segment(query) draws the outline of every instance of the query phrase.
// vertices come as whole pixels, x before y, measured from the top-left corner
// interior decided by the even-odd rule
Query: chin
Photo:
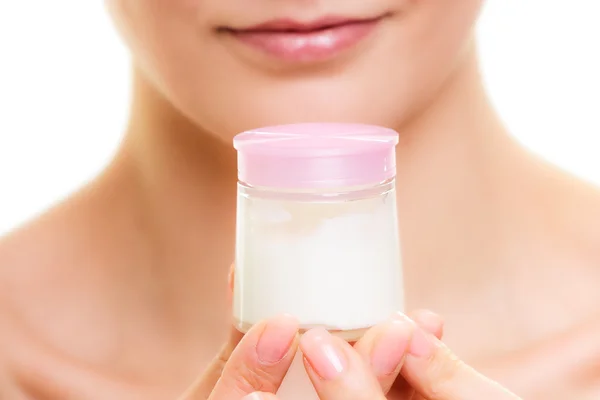
[[[403,119],[400,113],[391,113],[387,115],[379,109],[366,107],[360,108],[342,107],[335,109],[313,109],[315,108],[275,110],[270,113],[260,109],[247,108],[231,114],[237,117],[224,121],[217,121],[209,125],[201,121],[197,122],[203,129],[225,141],[230,142],[236,134],[249,130],[263,127],[286,124],[330,122],[339,123],[358,123],[376,125],[395,128],[401,124]]]
[[[381,90],[372,87],[350,86],[329,87],[325,85],[313,86],[306,84],[299,90],[287,90],[283,87],[263,88],[262,95],[251,95],[254,91],[239,91],[236,97],[213,98],[209,114],[203,111],[208,109],[206,104],[197,104],[192,109],[191,118],[198,126],[229,143],[235,135],[246,130],[275,125],[312,122],[362,123],[395,128],[400,127],[414,108],[414,98],[410,98],[401,90]]]

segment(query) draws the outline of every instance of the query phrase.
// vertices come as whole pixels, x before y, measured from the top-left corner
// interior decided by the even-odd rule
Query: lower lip
[[[243,43],[271,56],[290,62],[311,62],[324,61],[332,58],[344,51],[355,46],[372,33],[382,19],[375,19],[366,21],[359,21],[333,27],[327,29],[303,32],[275,31],[232,31],[233,36]]]

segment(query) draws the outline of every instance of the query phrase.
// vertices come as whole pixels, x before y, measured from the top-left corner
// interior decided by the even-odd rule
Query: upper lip
[[[233,28],[224,28],[239,33],[246,32],[308,32],[327,29],[354,23],[363,23],[377,20],[382,18],[386,15],[380,15],[375,17],[357,18],[353,18],[337,16],[328,16],[306,22],[299,21],[288,18],[277,19],[269,21],[252,26],[239,29]]]

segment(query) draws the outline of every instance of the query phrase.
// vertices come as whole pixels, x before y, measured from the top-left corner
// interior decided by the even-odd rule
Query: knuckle
[[[242,364],[233,372],[233,384],[237,389],[243,393],[260,392],[271,392],[277,389],[278,383],[276,378],[266,369],[255,364],[251,365],[246,364]]]
[[[223,345],[222,346],[217,354],[217,355],[213,361],[214,364],[217,364],[223,366],[228,362],[236,346],[229,342],[228,342]]]
[[[213,384],[219,380],[220,380],[226,367],[229,357],[229,355],[221,351],[213,359],[208,367],[201,376],[202,383],[213,382]]]
[[[230,357],[231,353],[230,349],[225,345],[212,361],[207,371],[211,376],[215,376],[218,378],[221,376],[227,365]]]
[[[465,367],[464,362],[446,348],[443,348],[433,354],[427,374],[428,389],[428,393],[432,400],[445,399],[449,394],[453,392],[452,388],[454,387],[460,373]]]
[[[221,351],[213,361],[213,363],[214,369],[220,372],[224,370],[225,366],[227,363],[229,358],[229,354],[225,351]]]

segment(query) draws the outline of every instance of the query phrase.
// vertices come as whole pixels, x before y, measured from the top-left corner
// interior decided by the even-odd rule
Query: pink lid
[[[234,146],[238,153],[238,176],[240,181],[252,186],[292,189],[362,186],[379,183],[394,177],[396,173],[395,147],[398,142],[398,134],[390,129],[370,125],[321,123],[317,124],[300,124],[269,127],[244,132],[234,137]]]

